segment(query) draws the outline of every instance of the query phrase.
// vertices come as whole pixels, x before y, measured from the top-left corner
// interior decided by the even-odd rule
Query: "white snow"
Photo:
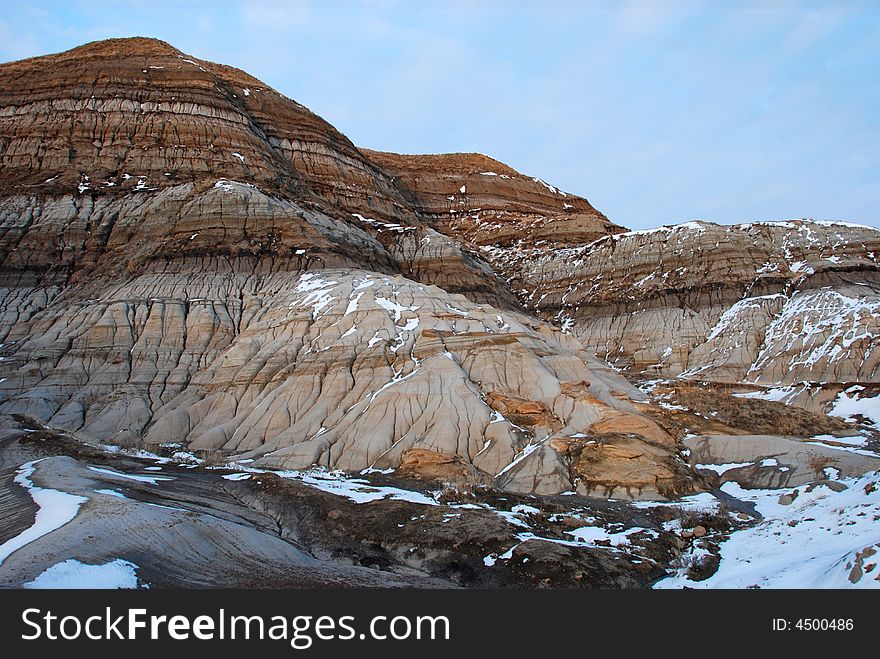
[[[342,472],[321,470],[316,469],[309,471],[280,471],[274,472],[280,477],[298,480],[314,488],[336,495],[345,497],[357,503],[367,503],[378,500],[388,499],[408,501],[414,503],[434,506],[439,505],[435,500],[421,493],[394,487],[372,485],[368,480],[349,477]]]
[[[755,297],[751,297],[740,300],[734,304],[723,313],[714,327],[706,339],[707,342],[712,340],[721,334],[738,319],[738,316],[746,310],[753,309],[761,306],[769,300],[778,299],[784,299],[785,295],[780,293]]]
[[[562,196],[567,196],[566,194],[550,184],[543,180],[539,178],[533,178],[532,180],[537,183],[543,186],[555,194],[558,194]]]
[[[225,179],[220,179],[215,183],[214,188],[222,190],[225,193],[232,193],[238,188],[254,188],[253,184],[246,183]]]
[[[658,536],[657,532],[653,530],[637,527],[631,528],[621,532],[613,533],[600,526],[585,526],[565,533],[572,536],[579,542],[591,545],[597,545],[598,542],[610,542],[611,546],[616,547],[624,546],[630,544],[630,540],[629,536],[641,532],[646,532]]]
[[[719,503],[718,499],[708,492],[706,492],[684,497],[678,500],[669,502],[657,501],[635,501],[630,504],[633,507],[643,509],[662,507],[669,507],[684,511],[699,512],[712,512],[718,509]]]
[[[397,303],[384,297],[376,297],[375,300],[378,305],[393,315],[393,319],[396,324],[401,318],[401,314],[406,311],[410,311],[414,312],[418,310],[419,306],[404,306]]]
[[[466,317],[469,316],[469,312],[465,310],[455,307],[447,303],[446,305],[446,309],[452,312]]]
[[[751,398],[761,400],[777,402],[785,402],[796,395],[802,387],[790,386],[781,387],[769,388],[757,391],[741,393],[734,393],[733,396],[743,398]]]
[[[308,293],[305,297],[295,302],[294,305],[299,306],[312,306],[312,318],[316,319],[322,310],[336,299],[330,294],[334,286],[339,282],[333,281],[327,281],[320,276],[314,273],[305,273],[301,276],[295,291],[298,293]]]
[[[234,473],[232,474],[227,474],[222,476],[223,479],[231,481],[240,481],[247,480],[252,477],[250,473]]]
[[[880,548],[880,472],[873,472],[857,479],[844,479],[847,489],[839,493],[821,485],[809,492],[803,487],[798,488],[799,494],[789,506],[778,503],[780,495],[794,490],[747,490],[734,483],[725,483],[721,490],[741,500],[754,502],[764,519],[755,526],[731,533],[729,539],[720,545],[721,561],[717,573],[703,581],[690,581],[682,570],[657,584],[655,588],[745,588],[751,586],[766,588],[880,588],[877,566],[880,552],[864,559],[862,577],[852,571],[855,566],[855,553],[867,547]]]
[[[34,589],[134,589],[138,588],[137,573],[138,565],[118,558],[105,564],[89,565],[74,559],[69,559],[52,566],[43,572],[32,581],[24,584],[23,588]]]
[[[752,462],[743,462],[741,463],[709,464],[696,464],[694,468],[700,469],[704,469],[713,471],[718,474],[721,475],[730,470],[755,464]]]
[[[817,435],[809,439],[814,442],[836,443],[843,444],[850,446],[864,446],[868,441],[867,437],[860,435],[840,437],[832,435],[825,434],[823,435]]]
[[[495,476],[497,477],[502,475],[526,458],[540,446],[541,442],[536,443],[530,443],[507,465]]]
[[[59,528],[73,519],[78,512],[80,505],[87,501],[87,497],[69,494],[61,491],[36,486],[29,478],[35,473],[36,466],[41,460],[37,460],[23,465],[17,470],[14,481],[28,490],[31,497],[39,508],[32,526],[0,545],[0,564],[15,551],[45,535]]]
[[[841,392],[833,404],[829,414],[846,419],[853,419],[857,415],[865,417],[871,425],[880,430],[880,395],[873,397],[862,397],[858,394],[865,390],[863,386],[855,385]]]
[[[111,496],[117,498],[129,500],[125,495],[115,490],[111,489],[99,489],[95,490],[96,493]]]
[[[349,302],[345,311],[343,315],[345,316],[357,310],[359,301],[362,297],[364,293],[360,292],[355,295],[350,297]]]
[[[411,332],[419,326],[419,318],[412,318],[407,320],[405,326],[398,326],[398,329],[402,332]]]
[[[123,473],[108,469],[91,466],[89,466],[89,470],[118,478],[140,482],[148,483],[154,485],[161,481],[169,481],[174,479],[170,477],[156,476],[148,476],[133,474]]]

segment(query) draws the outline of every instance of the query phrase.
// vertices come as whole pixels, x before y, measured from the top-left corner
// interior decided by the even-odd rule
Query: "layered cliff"
[[[880,351],[875,350],[880,333],[880,230],[842,223],[801,220],[724,226],[699,222],[615,235],[578,248],[548,252],[496,252],[519,277],[511,280],[529,308],[545,318],[553,319],[579,337],[592,350],[620,366],[643,372],[730,383],[741,382],[769,385],[803,382],[876,382],[880,376]]]
[[[615,225],[585,200],[480,154],[402,155],[360,149],[318,116],[241,71],[197,59],[157,40],[134,38],[94,43],[56,55],[0,65],[0,512],[11,521],[0,532],[0,584],[41,584],[64,565],[127,566],[136,582],[160,586],[410,585],[433,586],[646,586],[671,572],[664,585],[875,585],[871,507],[876,508],[880,402],[880,232],[866,227],[804,220],[724,226],[701,221],[633,233]],[[779,549],[798,550],[802,581],[779,580]],[[74,505],[41,515],[46,491]],[[761,544],[736,544],[751,533]]]
[[[586,199],[566,193],[539,178],[526,176],[487,156],[480,154],[403,155],[365,150],[370,159],[394,177],[394,182],[418,213],[440,231],[477,246],[491,246],[507,249],[539,248],[543,250],[581,245],[611,234],[625,231],[594,208]]]
[[[732,433],[748,431],[693,414],[684,425],[605,363],[636,372],[724,383],[778,384],[876,382],[878,375],[878,231],[836,223],[798,221],[724,227],[705,222],[627,233],[582,199],[479,154],[407,156],[358,149],[330,124],[241,71],[195,59],[160,41],[138,38],[94,43],[61,54],[0,65],[0,413],[20,415],[93,442],[152,447],[173,442],[200,452],[274,468],[394,469],[411,476],[491,484],[508,490],[640,498],[670,497],[706,486],[681,457],[679,439],[698,430]]]
[[[1,413],[21,415],[93,442],[152,447],[174,441],[196,450],[276,468],[302,468],[314,464],[349,470],[396,468],[413,475],[486,483],[521,492],[597,494],[630,497],[673,496],[700,488],[701,482],[679,457],[676,438],[644,414],[644,395],[552,325],[522,312],[521,303],[477,249],[484,244],[570,244],[620,231],[585,201],[478,156],[401,157],[361,151],[322,119],[242,72],[193,58],[160,41],[133,38],[90,44],[65,53],[0,66],[0,269]],[[471,200],[484,205],[486,215],[472,218]]]
[[[161,41],[137,38],[98,42],[55,55],[0,66],[0,194],[4,196],[1,254],[4,281],[64,286],[72,275],[117,278],[123,271],[166,270],[181,262],[200,269],[206,261],[229,261],[233,267],[256,271],[349,265],[403,274],[506,307],[516,303],[480,257],[427,227],[398,191],[390,176],[368,160],[347,138],[314,114],[241,71],[196,59]]]

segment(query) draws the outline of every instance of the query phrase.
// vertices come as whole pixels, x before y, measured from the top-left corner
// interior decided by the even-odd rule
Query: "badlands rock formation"
[[[348,139],[314,114],[242,72],[186,56],[164,42],[140,38],[97,42],[60,54],[3,65],[0,71],[0,158],[2,163],[3,225],[2,259],[5,276],[24,282],[64,286],[73,275],[113,277],[146,269],[166,271],[185,261],[192,266],[214,261],[236,270],[290,270],[355,264],[386,272],[398,272],[504,306],[513,304],[512,296],[480,258],[426,226],[394,186],[392,178],[368,160]],[[15,302],[17,308],[43,304],[40,299]]]
[[[142,275],[97,291],[90,286],[91,299],[68,299],[36,315],[14,336],[6,367],[1,412],[23,415],[96,441],[152,446],[171,441],[188,443],[189,448],[256,460],[259,465],[299,469],[315,463],[344,470],[397,467],[416,449],[462,458],[488,480],[514,490],[553,494],[571,490],[635,496],[671,495],[693,487],[685,467],[673,457],[675,440],[628,402],[643,396],[620,376],[590,355],[577,340],[527,316],[499,310],[399,277],[336,269],[316,272],[251,275],[230,272]]]
[[[348,470],[404,466],[404,471],[485,482],[516,491],[640,497],[674,496],[700,488],[700,481],[679,457],[675,438],[632,405],[645,396],[596,358],[578,340],[525,313],[506,283],[475,250],[482,239],[510,244],[518,232],[537,245],[550,232],[571,244],[620,231],[586,202],[480,156],[440,156],[433,178],[406,175],[408,158],[360,151],[326,122],[242,72],[195,59],[158,40],[130,39],[93,43],[62,54],[0,66],[0,125],[2,257],[0,413],[22,415],[90,441],[140,446],[179,442],[197,451],[284,468],[320,465]],[[480,218],[457,222],[474,200],[484,205],[498,227],[483,235]],[[443,196],[471,185],[473,197],[447,210]]]
[[[789,539],[801,566],[829,565],[821,580],[778,581],[784,585],[873,584],[877,491],[880,382],[880,231],[839,223],[804,221],[725,226],[705,222],[627,233],[584,200],[479,154],[399,155],[360,149],[322,119],[241,71],[193,58],[160,41],[137,38],[93,43],[62,54],[0,65],[0,517],[0,586],[30,584],[71,560],[100,568],[111,556],[129,561],[141,582],[157,585],[494,585],[642,587],[672,572],[666,586],[702,584],[717,570],[719,583],[771,584]],[[70,503],[67,517],[31,543],[41,489]],[[736,547],[750,532],[771,555],[732,582],[724,567],[752,560],[756,546]]]
[[[678,496],[706,486],[679,454],[682,431],[665,428],[646,396],[604,362],[655,373],[723,382],[873,382],[877,379],[878,232],[844,225],[800,222],[722,227],[704,222],[627,234],[584,200],[481,155],[405,156],[358,149],[326,121],[242,72],[185,55],[164,42],[138,38],[93,43],[61,54],[0,65],[0,414],[17,414],[93,442],[152,447],[175,441],[199,452],[276,468],[392,469],[427,478],[484,483],[519,492],[649,498]]]
[[[616,234],[583,246],[566,249],[505,250],[485,248],[489,260],[508,278],[528,309],[573,333],[590,349],[614,364],[641,372],[726,383],[743,382],[766,386],[799,382],[877,382],[880,377],[880,351],[875,349],[880,331],[880,230],[837,222],[797,221],[721,226],[703,221],[645,231]]]
[[[395,183],[419,214],[440,231],[479,247],[554,249],[581,245],[624,230],[611,222],[585,199],[565,193],[541,179],[524,176],[506,165],[481,154],[403,155],[365,150],[366,155],[394,177]]]
[[[610,223],[586,201],[571,197],[538,179],[528,179],[490,158],[469,155],[413,156],[366,152],[394,176],[402,190],[434,227],[475,247],[510,286],[523,308],[576,335],[593,353],[630,372],[721,383],[744,383],[769,387],[798,385],[800,391],[786,400],[821,412],[841,389],[839,383],[877,384],[880,374],[880,351],[874,349],[880,334],[880,232],[872,228],[836,222],[798,220],[724,226],[702,221],[629,233]]]

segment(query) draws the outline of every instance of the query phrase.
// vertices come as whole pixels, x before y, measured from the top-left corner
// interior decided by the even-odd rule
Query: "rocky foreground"
[[[188,56],[162,41],[136,38],[93,43],[61,54],[0,65],[0,458],[2,462],[0,585],[45,584],[102,564],[136,585],[648,586],[653,585],[872,585],[880,503],[877,499],[880,372],[880,231],[866,227],[808,220],[723,226],[701,221],[636,233],[615,225],[585,200],[479,154],[401,155],[360,149],[322,119],[243,72]],[[728,576],[740,537],[771,547],[778,519],[789,529],[824,519],[802,560],[823,570],[776,579],[771,562]]]

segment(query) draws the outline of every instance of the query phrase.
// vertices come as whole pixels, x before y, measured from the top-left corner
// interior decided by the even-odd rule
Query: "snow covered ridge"
[[[811,369],[821,362],[829,364],[843,360],[852,361],[867,361],[880,336],[880,296],[852,298],[830,289],[816,289],[797,293],[786,303],[781,312],[767,328],[761,349],[748,375],[770,367],[779,368],[781,360],[789,369]]]
[[[604,236],[584,245],[553,250],[548,254],[542,249],[521,250],[514,247],[506,248],[505,252],[515,251],[519,254],[515,257],[507,253],[503,254],[508,259],[533,261],[536,256],[556,262],[571,260],[599,249],[615,249],[616,243],[634,241],[640,246],[654,239],[674,240],[683,246],[693,242],[695,251],[710,250],[718,247],[718,242],[726,238],[736,241],[738,235],[758,234],[754,239],[759,240],[765,238],[759,234],[769,231],[773,234],[779,234],[771,239],[778,244],[779,255],[792,266],[790,271],[797,272],[798,258],[792,253],[819,250],[824,254],[827,250],[826,260],[835,263],[841,258],[832,252],[841,246],[859,240],[846,236],[853,231],[863,233],[865,238],[880,240],[880,228],[837,221],[802,219],[798,220],[760,221],[727,225],[698,219],[683,223],[666,225],[647,229],[622,232]],[[876,263],[880,262],[880,252],[867,254]],[[765,264],[768,268],[767,272],[780,269],[779,264]],[[489,252],[491,248],[483,247],[483,252]],[[801,262],[802,271],[806,264]]]
[[[579,338],[594,351],[621,366],[693,379],[777,385],[800,381],[831,382],[875,382],[880,352],[870,349],[880,336],[880,229],[835,221],[793,220],[726,225],[696,220],[682,224],[609,235],[582,246],[565,248],[526,246],[502,249],[482,248],[483,255],[499,270],[513,273],[519,283],[516,294],[527,308]]]
[[[754,384],[780,384],[804,380],[830,382],[869,381],[880,356],[874,349],[880,339],[880,294],[851,296],[829,287],[794,292],[790,297],[780,293],[744,298],[724,311],[702,344],[691,353],[692,366],[679,375],[684,378],[710,379],[738,355],[752,354],[749,364],[741,381]],[[749,335],[760,335],[753,353],[746,353],[743,347],[749,340]]]
[[[696,219],[685,223],[665,225],[649,229],[629,231],[615,234],[601,238],[579,249],[587,249],[603,242],[609,241],[615,241],[667,234],[687,233],[699,235],[710,229],[720,229],[727,232],[738,231],[753,231],[767,228],[787,232],[800,232],[809,240],[816,240],[810,233],[810,227],[819,227],[827,229],[854,229],[872,232],[880,234],[880,228],[839,221],[805,219],[770,221],[764,220],[727,225],[700,219]]]

